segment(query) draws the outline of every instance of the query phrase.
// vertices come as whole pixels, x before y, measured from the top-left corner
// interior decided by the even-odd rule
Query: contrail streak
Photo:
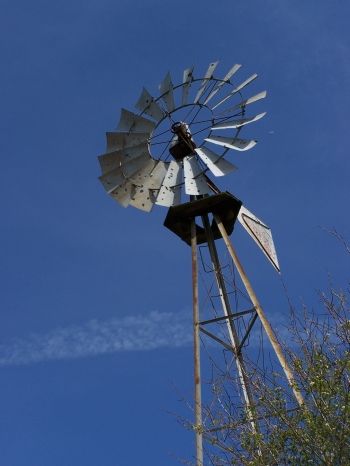
[[[112,319],[103,321],[97,320],[91,320],[81,325],[58,328],[43,334],[32,334],[25,338],[13,340],[0,344],[0,366],[19,365],[26,365],[42,361],[72,359],[124,351],[143,351],[161,348],[177,348],[187,346],[192,343],[192,329],[189,316],[182,312],[178,314],[154,311],[147,314]]]

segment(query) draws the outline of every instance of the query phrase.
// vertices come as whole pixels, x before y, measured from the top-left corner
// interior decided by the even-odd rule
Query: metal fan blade
[[[141,169],[136,175],[130,178],[130,180],[135,186],[135,191],[131,198],[130,205],[145,211],[149,212],[152,208],[155,202],[156,198],[153,191],[160,188],[167,170],[167,163],[150,159],[146,166]]]
[[[161,187],[156,200],[156,204],[159,205],[166,207],[169,207],[177,205],[181,203],[181,186],[173,186],[175,187],[164,188],[166,187]]]
[[[184,71],[183,76],[182,95],[182,105],[186,105],[188,100],[189,89],[193,80],[193,71],[194,67],[192,65],[192,67],[185,70]]]
[[[110,132],[106,133],[107,144],[106,153],[111,152],[131,147],[136,146],[144,142],[147,142],[150,135],[149,133],[132,133]]]
[[[240,64],[236,64],[232,66],[232,67],[228,72],[223,79],[224,82],[228,82],[233,75],[240,69],[242,65]],[[221,85],[223,85],[222,83]]]
[[[229,138],[218,136],[214,137],[205,138],[206,141],[211,142],[217,145],[236,150],[241,151],[245,151],[250,149],[256,145],[257,141],[255,140],[246,140],[238,138]]]
[[[154,190],[160,189],[167,171],[168,163],[151,159],[149,164],[141,170],[134,176],[133,175],[130,179],[135,185]]]
[[[162,109],[148,91],[144,87],[139,99],[135,105],[135,107],[139,109],[142,113],[145,113],[155,120],[157,122],[162,119],[165,115]]]
[[[154,204],[154,200],[150,191],[148,188],[140,187],[135,187],[129,203],[129,205],[149,213],[152,209]]]
[[[226,121],[219,123],[217,123],[210,129],[213,130],[232,129],[240,127],[253,122],[257,121],[262,118],[266,115],[266,112],[262,113],[250,118],[240,119],[236,120]]]
[[[229,108],[221,112],[220,115],[223,115],[231,113],[237,111],[238,109],[242,110],[243,109],[248,105],[255,102],[260,100],[266,97],[267,93],[266,91],[263,91],[247,99],[245,99],[240,102],[232,107]]]
[[[234,107],[236,108],[241,107],[245,107],[245,106],[255,102],[262,99],[266,97],[267,93],[267,91],[263,91],[247,99],[242,101]]]
[[[257,78],[259,76],[255,73],[249,77],[239,85],[236,87],[235,88],[233,92],[235,93],[240,91],[241,90]]]
[[[185,188],[185,193],[191,195],[195,195],[210,194],[211,191],[208,185],[205,177],[202,172],[203,172],[197,161],[195,156],[194,155],[190,156],[186,156],[183,161],[184,170]]]
[[[165,102],[167,110],[169,113],[173,111],[175,107],[173,89],[173,84],[172,82],[170,73],[167,73],[166,77],[164,79],[160,85],[159,88],[161,95],[162,93],[161,99]]]
[[[275,268],[279,273],[280,269],[278,259],[273,240],[272,235],[271,229],[266,225],[246,208],[242,206],[239,211],[238,218],[239,221],[245,229],[258,245]]]
[[[242,65],[238,64],[235,64],[229,71],[225,76],[223,79],[223,81],[219,82],[216,87],[209,95],[205,101],[204,104],[205,105],[213,98],[225,83],[229,82],[230,78],[240,69]]]
[[[211,63],[210,63],[203,80],[201,84],[201,86],[194,100],[194,104],[196,104],[197,103],[207,87],[209,81],[212,77],[215,70],[219,62],[219,61]]]
[[[147,143],[143,143],[135,146],[111,152],[97,156],[101,167],[102,174],[106,173],[112,170],[125,163],[129,160],[136,158],[143,154],[148,154],[148,147]]]
[[[156,199],[156,194],[153,192],[159,190],[161,186],[169,164],[149,158],[143,166],[132,175],[128,176],[127,180],[123,182],[120,186],[110,190],[109,194],[122,205],[125,207],[129,205],[144,211],[149,212],[152,208]],[[118,173],[113,173],[115,183],[117,180]],[[130,169],[129,165],[127,168]]]
[[[125,163],[125,158],[123,154],[123,151],[114,151],[116,152],[112,152],[98,156],[98,160],[100,165],[102,175],[114,169],[119,167],[124,161]]]
[[[124,207],[128,206],[130,202],[135,188],[133,184],[131,182],[127,181],[121,185],[113,190],[109,193],[111,197]]]
[[[109,193],[122,184],[144,167],[145,167],[149,160],[152,160],[148,154],[143,154],[137,158],[129,161],[126,163],[100,176],[99,178],[105,189]]]
[[[254,80],[256,79],[258,75],[256,74],[254,74],[248,78],[239,85],[232,90],[229,94],[215,105],[212,109],[213,110],[215,109],[230,98],[245,87]]]
[[[156,200],[156,204],[168,207],[179,204],[181,201],[181,191],[182,173],[182,169],[180,163],[175,161],[171,161],[160,189]]]
[[[156,125],[151,121],[147,119],[137,115],[123,108],[121,110],[121,115],[119,123],[116,130],[129,133],[151,133],[154,129]]]
[[[195,150],[198,155],[207,166],[212,173],[216,176],[223,176],[237,169],[234,165],[225,159],[221,156],[215,153],[209,149],[205,147],[199,147],[195,149]]]

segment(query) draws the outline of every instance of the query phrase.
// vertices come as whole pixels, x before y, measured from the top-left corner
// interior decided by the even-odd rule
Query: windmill
[[[234,355],[241,390],[252,431],[257,432],[258,426],[252,411],[254,400],[242,348],[257,319],[261,323],[284,372],[299,405],[303,405],[303,399],[271,326],[260,304],[229,237],[237,220],[253,239],[277,271],[279,266],[270,228],[246,208],[239,199],[227,192],[221,192],[209,176],[222,177],[236,170],[236,166],[229,160],[237,152],[248,151],[256,145],[257,141],[253,139],[241,139],[240,134],[244,127],[265,117],[265,112],[246,116],[251,105],[265,98],[266,90],[247,98],[242,95],[246,87],[257,78],[257,73],[239,80],[241,64],[233,65],[222,79],[214,76],[219,62],[212,62],[202,77],[196,79],[193,67],[184,70],[181,84],[174,85],[169,72],[159,86],[159,97],[153,97],[144,87],[135,105],[137,113],[122,108],[119,122],[115,131],[106,133],[107,141],[106,152],[98,157],[102,173],[99,179],[110,196],[124,207],[131,206],[149,213],[155,205],[167,207],[168,211],[164,225],[191,247],[193,303],[195,412],[196,466],[203,466],[203,440],[200,363],[200,332],[210,337],[231,350]],[[201,243],[207,245],[222,308],[221,316],[205,321],[201,320],[199,309],[198,276],[198,247]],[[232,311],[215,241],[222,238],[252,303],[252,309],[238,313]],[[207,325],[225,322],[227,328],[228,344],[207,329]],[[235,323],[237,316],[249,313],[250,319],[245,334],[241,339]]]

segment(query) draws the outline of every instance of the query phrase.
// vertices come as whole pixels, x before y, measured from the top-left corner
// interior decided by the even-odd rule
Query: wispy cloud
[[[43,361],[79,358],[124,351],[141,351],[162,348],[177,348],[189,345],[192,340],[192,334],[190,316],[182,312],[177,314],[154,311],[147,314],[137,315],[101,321],[97,320],[91,320],[81,325],[58,328],[43,334],[32,334],[26,338],[13,340],[0,345],[0,366],[19,365],[25,365]]]

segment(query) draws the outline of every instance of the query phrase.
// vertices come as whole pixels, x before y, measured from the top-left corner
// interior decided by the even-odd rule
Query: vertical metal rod
[[[233,319],[227,319],[226,322],[231,344],[235,351],[236,358],[235,359],[240,383],[246,406],[247,411],[252,429],[254,433],[258,433],[258,426],[254,419],[252,408],[254,405],[254,401],[245,364],[242,353],[241,351],[237,351],[240,346],[239,337]],[[201,217],[206,234],[208,246],[211,259],[214,271],[221,301],[223,310],[225,316],[232,316],[231,304],[228,295],[224,278],[221,271],[221,267],[213,235],[207,213]]]
[[[195,430],[196,452],[196,466],[203,466],[203,443],[202,412],[201,389],[200,358],[200,338],[199,334],[200,330],[199,325],[199,310],[198,287],[198,271],[197,248],[196,226],[194,218],[191,222],[191,241],[192,263],[192,275],[193,297],[193,322],[194,344],[194,384],[195,406]]]
[[[278,341],[268,320],[261,306],[243,267],[234,249],[223,224],[218,216],[214,214],[214,217],[222,237],[241,278],[243,283],[260,319],[266,333],[281,365],[295,397],[300,407],[304,406],[304,399],[297,385],[293,374],[284,356],[282,348]]]

